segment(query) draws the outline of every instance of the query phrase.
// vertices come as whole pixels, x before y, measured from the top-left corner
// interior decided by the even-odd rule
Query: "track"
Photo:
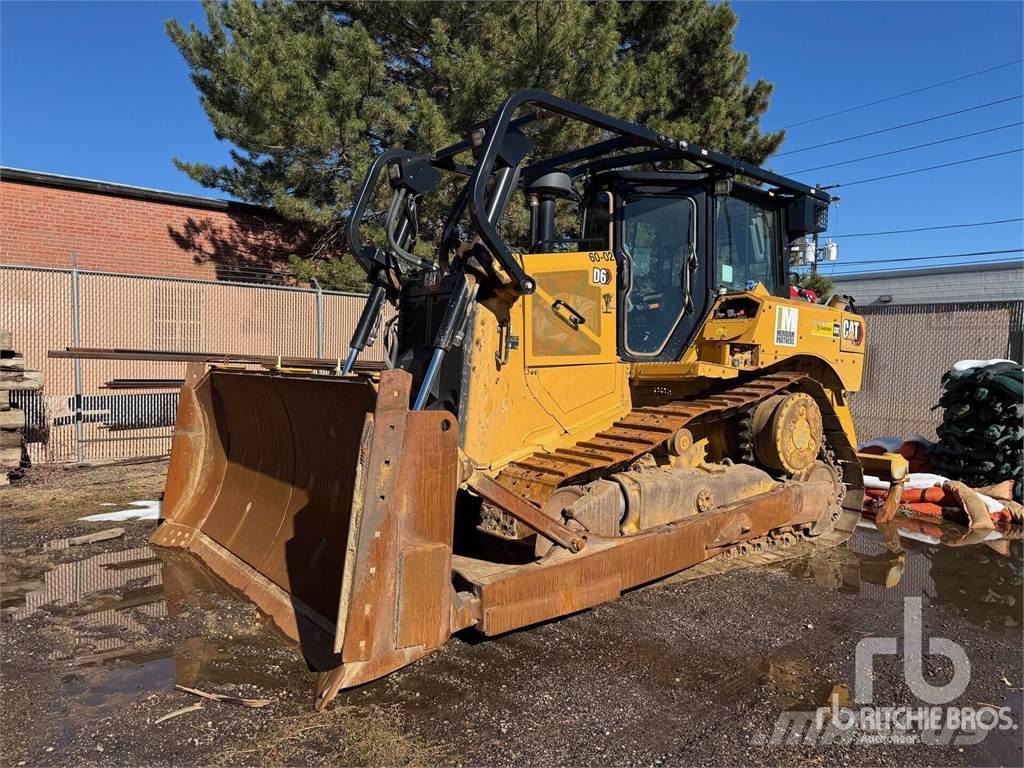
[[[824,441],[821,458],[836,470],[843,483],[843,494],[828,530],[812,533],[807,530],[779,531],[728,549],[713,558],[676,576],[688,580],[743,567],[767,564],[799,555],[811,548],[831,547],[845,542],[852,534],[861,515],[864,496],[863,475],[854,450],[820,384],[802,372],[777,372],[754,379],[709,397],[635,409],[604,431],[567,449],[536,453],[505,468],[496,478],[498,482],[540,507],[559,486],[584,483],[619,470],[662,443],[681,428],[693,426],[712,420],[723,420],[749,409],[761,400],[784,391],[803,391],[814,398],[822,414]]]

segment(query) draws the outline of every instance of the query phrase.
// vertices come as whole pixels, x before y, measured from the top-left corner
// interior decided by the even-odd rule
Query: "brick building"
[[[79,269],[209,280],[243,280],[255,282],[281,282],[288,254],[307,254],[313,235],[283,221],[273,209],[242,203],[4,167],[0,171],[0,265],[70,268],[75,255]]]

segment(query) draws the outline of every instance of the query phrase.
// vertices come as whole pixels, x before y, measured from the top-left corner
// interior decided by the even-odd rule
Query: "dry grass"
[[[167,466],[166,460],[145,463],[79,468],[45,465],[30,468],[17,483],[0,488],[0,520],[3,524],[16,523],[21,527],[51,529],[74,521],[81,516],[109,510],[98,503],[121,504],[136,500],[161,498]]]
[[[335,707],[323,713],[312,712],[282,718],[275,723],[267,734],[228,746],[215,756],[213,764],[225,766],[260,764],[266,766],[364,765],[371,766],[426,766],[446,763],[444,751],[403,733],[399,716],[393,711],[379,707]]]

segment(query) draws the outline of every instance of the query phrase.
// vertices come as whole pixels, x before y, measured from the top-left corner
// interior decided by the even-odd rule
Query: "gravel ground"
[[[750,568],[703,580],[636,591],[610,605],[488,641],[466,632],[433,655],[382,680],[341,695],[325,714],[312,712],[312,677],[294,647],[248,605],[189,558],[145,547],[153,523],[81,523],[75,518],[139,499],[158,499],[165,465],[158,464],[33,474],[23,486],[0,489],[0,562],[2,569],[0,641],[0,749],[4,765],[425,765],[755,765],[1021,765],[1020,730],[993,731],[975,745],[764,745],[782,712],[827,706],[830,694],[854,689],[854,647],[865,636],[902,636],[904,596],[924,596],[924,637],[946,637],[963,646],[971,665],[970,685],[954,706],[1010,706],[1015,727],[1021,723],[1021,541],[953,547],[905,540],[898,553],[874,531],[859,531],[851,546],[769,568]],[[905,681],[901,656],[876,659],[874,703],[885,706],[922,706]],[[121,538],[63,549],[44,548],[51,540],[116,526],[127,529]],[[271,702],[261,709],[205,700],[174,688],[175,684]],[[925,656],[925,677],[937,685],[953,671],[944,657]],[[203,707],[157,724],[161,716],[198,703]]]

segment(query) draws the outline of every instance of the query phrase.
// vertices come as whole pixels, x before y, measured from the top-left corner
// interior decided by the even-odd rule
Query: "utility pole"
[[[813,244],[812,267],[812,275],[817,275],[818,245],[818,233],[814,231],[813,238]]]

